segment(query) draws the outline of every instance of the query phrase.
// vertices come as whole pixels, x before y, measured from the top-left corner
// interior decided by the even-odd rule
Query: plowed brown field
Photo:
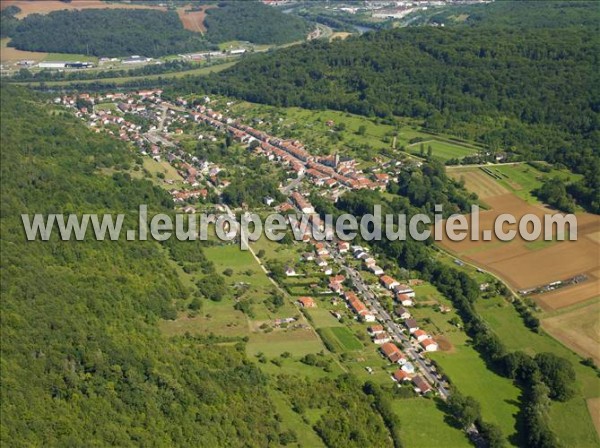
[[[600,244],[598,236],[600,229],[600,216],[583,213],[577,213],[577,241],[567,241],[529,242],[519,238],[509,242],[503,242],[494,237],[489,241],[473,241],[466,239],[460,242],[454,242],[447,239],[440,243],[442,247],[454,253],[461,258],[480,266],[494,273],[506,281],[514,288],[520,290],[542,286],[555,281],[561,281],[584,273],[589,279],[576,285],[564,287],[552,292],[539,295],[535,298],[544,308],[556,309],[571,305],[600,295]],[[528,203],[509,192],[480,170],[476,168],[463,170],[459,175],[464,178],[466,187],[479,195],[492,209],[480,212],[480,230],[493,229],[494,223],[499,214],[510,213],[518,220],[526,214],[533,214],[543,219],[544,214],[553,214],[557,212],[540,205],[533,205]],[[516,229],[516,226],[505,226],[506,229]]]

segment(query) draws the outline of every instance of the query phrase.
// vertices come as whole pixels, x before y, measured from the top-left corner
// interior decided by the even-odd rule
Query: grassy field
[[[50,87],[57,86],[81,85],[96,83],[99,84],[122,85],[130,82],[142,80],[156,80],[160,78],[164,80],[179,78],[187,76],[201,76],[222,71],[234,65],[238,61],[233,61],[207,67],[203,67],[179,72],[151,75],[127,77],[106,78],[86,80],[64,81],[53,81],[45,82],[44,84]],[[17,83],[34,87],[39,87],[40,83],[38,82],[31,83]]]
[[[516,416],[519,411],[518,405],[520,393],[519,389],[508,379],[502,377],[490,371],[475,349],[468,345],[458,343],[459,336],[449,338],[453,343],[455,349],[451,352],[438,352],[428,355],[433,359],[437,361],[462,394],[474,397],[481,403],[482,415],[485,420],[499,425],[505,437],[509,437],[515,434]]]
[[[80,62],[91,62],[95,64],[99,63],[97,57],[80,54],[55,53],[54,53],[49,53],[44,60],[47,61],[58,61],[75,62],[79,61]]]
[[[284,394],[269,386],[269,395],[276,408],[277,413],[282,417],[281,425],[284,430],[293,430],[298,436],[298,447],[315,448],[325,447],[322,441],[314,431],[310,425],[304,421],[300,414],[292,410],[292,405],[285,396]]]
[[[393,401],[393,409],[400,419],[401,429],[401,437],[403,442],[406,447],[438,447],[459,448],[472,446],[469,441],[465,433],[458,429],[446,424],[444,412],[438,408],[435,401],[430,399],[413,398],[411,399],[401,399]]]
[[[247,351],[250,356],[254,356],[258,353],[263,353],[268,357],[273,357],[278,356],[285,352],[289,352],[294,356],[303,356],[309,353],[317,353],[325,348],[314,331],[307,329],[290,329],[288,330],[278,330],[268,333],[258,333],[251,335],[250,339],[247,345]]]
[[[425,149],[425,154],[427,154],[428,147],[431,146],[432,150],[432,157],[444,161],[455,158],[460,159],[466,156],[477,153],[477,148],[470,146],[434,139],[428,139],[428,140],[410,145],[408,148],[410,152],[420,152],[420,146],[423,145]]]
[[[212,333],[219,336],[234,336],[243,337],[249,335],[249,329],[247,319],[243,313],[234,309],[232,300],[224,300],[220,302],[214,302],[206,300],[203,304],[201,311],[196,317],[190,317],[187,312],[181,312],[176,320],[170,321],[161,321],[159,325],[162,332],[167,336],[171,336],[182,335],[186,333],[208,335]]]
[[[589,447],[598,446],[598,436],[594,429],[593,422],[586,406],[585,399],[600,397],[600,381],[591,368],[581,365],[581,358],[544,332],[537,334],[527,329],[512,305],[499,298],[477,301],[476,307],[478,311],[503,342],[509,350],[522,350],[531,355],[542,352],[550,352],[570,360],[576,372],[579,392],[576,397],[565,403],[553,402],[551,408],[551,420],[553,428],[565,446]]]
[[[311,317],[313,324],[317,329],[320,328],[338,326],[344,325],[338,321],[330,312],[329,310],[321,307],[310,309],[304,311]]]
[[[176,169],[169,163],[165,161],[158,162],[148,157],[144,157],[143,162],[143,168],[147,170],[155,178],[159,173],[163,174],[165,180],[171,180],[176,182],[184,180],[178,173]]]
[[[336,352],[341,352],[359,350],[363,348],[362,344],[346,326],[339,326],[335,327],[321,328],[318,331],[322,339],[331,346],[334,347]]]
[[[582,176],[571,173],[567,170],[558,170],[553,168],[547,173],[540,171],[525,163],[520,164],[489,166],[491,171],[501,176],[497,181],[498,183],[517,196],[531,204],[538,204],[539,202],[531,192],[541,186],[544,178],[552,178],[557,177],[566,181],[579,179]]]

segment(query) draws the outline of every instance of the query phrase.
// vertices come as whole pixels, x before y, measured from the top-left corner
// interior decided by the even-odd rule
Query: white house
[[[431,339],[424,339],[424,340],[420,342],[420,344],[426,351],[430,352],[437,351],[438,349],[438,344],[434,341]]]
[[[373,325],[369,327],[368,328],[367,330],[370,336],[374,336],[385,332],[384,327],[381,325]]]
[[[365,321],[366,322],[375,322],[376,320],[375,315],[369,312],[368,312],[364,314],[363,313],[363,317]]]
[[[401,369],[405,372],[409,374],[411,374],[415,373],[415,369],[414,365],[410,362],[407,362],[402,365]]]
[[[411,297],[406,294],[397,294],[396,299],[401,305],[406,307],[410,307],[414,305],[414,303]]]
[[[421,342],[427,339],[430,339],[430,337],[424,330],[418,329],[420,330],[416,330],[412,335],[418,342]]]
[[[316,262],[319,267],[323,267],[328,265],[327,261],[322,258],[318,258],[316,261]]]
[[[400,306],[399,306],[394,309],[396,315],[403,319],[409,319],[411,316],[410,312],[407,311],[404,307]]]
[[[385,332],[384,332],[374,335],[373,340],[374,343],[378,345],[382,345],[383,344],[391,341],[391,340],[390,336]]]
[[[405,294],[412,298],[414,298],[416,294],[415,293],[413,289],[409,286],[404,284],[399,284],[393,288],[394,292],[398,295],[403,294]]]
[[[406,319],[404,322],[405,327],[408,329],[410,334],[412,334],[416,331],[419,330],[419,326],[416,320],[414,319]]]
[[[379,276],[380,274],[381,276],[384,272],[382,268],[376,265],[371,265],[373,266],[369,266],[369,271],[370,269],[372,273]]]

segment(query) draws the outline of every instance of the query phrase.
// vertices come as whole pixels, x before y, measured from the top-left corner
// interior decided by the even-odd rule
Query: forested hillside
[[[599,186],[598,151],[600,147],[597,85],[600,79],[597,71],[600,39],[592,26],[575,26],[571,15],[563,22],[558,21],[551,27],[523,27],[493,26],[397,29],[373,33],[332,43],[314,42],[246,60],[226,71],[207,79],[187,80],[182,83],[184,90],[205,89],[258,102],[286,106],[294,105],[311,108],[329,108],[382,117],[407,116],[423,119],[427,129],[481,141],[494,150],[504,150],[518,154],[527,159],[542,159],[566,165],[575,171],[586,174],[583,182],[569,186],[570,193],[593,211],[600,212],[600,203],[595,194]],[[600,17],[597,9],[588,6],[589,16]],[[538,15],[544,15],[543,3],[536,10]]]
[[[310,23],[297,16],[285,14],[278,9],[253,1],[249,2],[228,2],[207,10],[205,21],[207,31],[204,35],[184,29],[181,19],[175,11],[116,9],[95,9],[64,11],[55,11],[45,15],[32,14],[19,21],[14,17],[19,11],[19,7],[10,7],[3,10],[0,16],[2,23],[2,37],[12,37],[9,45],[20,50],[93,55],[101,57],[126,56],[136,54],[153,57],[218,48],[215,44],[236,40],[247,41],[257,44],[283,44],[305,39],[311,28]]]
[[[106,9],[76,11],[56,11],[45,15],[33,14],[19,21],[10,32],[11,41],[10,45],[21,50],[49,52],[83,54],[107,57],[124,56],[137,54],[152,57],[209,49],[210,45],[200,34],[185,30],[176,12],[166,12],[149,10]]]
[[[106,137],[93,136],[74,119],[57,114],[14,89],[3,87],[1,97],[2,169],[1,232],[2,270],[2,372],[2,420],[1,439],[3,445],[70,446],[190,445],[199,446],[263,446],[278,435],[278,424],[264,391],[266,378],[245,360],[244,352],[233,346],[206,345],[193,339],[165,340],[154,325],[160,317],[172,315],[174,299],[185,299],[189,293],[183,288],[158,243],[104,242],[25,242],[20,213],[131,211],[143,202],[158,210],[171,203],[166,194],[145,181],[134,181],[127,177],[96,174],[98,168],[130,164],[130,157],[122,145]]]
[[[182,284],[168,257],[196,270],[206,260],[196,242],[167,241],[163,247],[155,241],[59,241],[55,233],[49,242],[26,242],[20,215],[39,213],[127,213],[125,228],[134,228],[138,204],[147,204],[151,212],[170,212],[173,206],[169,194],[146,180],[134,180],[128,173],[138,162],[123,142],[91,132],[68,112],[15,87],[2,86],[0,115],[1,149],[0,245],[1,325],[0,443],[4,446],[152,446],[259,447],[287,445],[299,437],[283,425],[269,394],[270,388],[279,390],[289,402],[321,414],[314,422],[314,431],[333,447],[392,446],[392,442],[381,413],[371,404],[377,399],[366,393],[354,377],[325,378],[309,382],[293,376],[269,377],[246,357],[245,339],[187,335],[168,338],[157,329],[160,318],[173,319],[177,309],[187,308],[199,295]]]
[[[208,9],[205,24],[207,28],[207,36],[210,41],[218,43],[236,40],[247,41],[257,44],[282,44],[305,39],[310,29],[309,23],[294,15],[288,15],[275,8],[264,5],[259,2],[250,1],[246,2],[234,2],[222,3],[219,8]]]

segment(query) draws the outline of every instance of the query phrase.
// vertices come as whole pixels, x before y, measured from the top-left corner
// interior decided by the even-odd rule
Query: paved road
[[[437,388],[441,398],[445,400],[449,395],[449,391],[443,386],[439,382],[436,377],[438,375],[432,370],[432,366],[428,365],[418,351],[409,337],[405,335],[400,326],[393,319],[380,303],[372,289],[372,287],[366,284],[357,270],[349,266],[343,256],[340,255],[335,248],[329,245],[328,249],[334,259],[342,268],[357,290],[365,300],[371,309],[375,311],[377,319],[387,330],[389,334],[393,336],[394,340],[400,344],[404,351],[414,364],[420,368],[420,373],[433,385]]]
[[[304,173],[300,173],[302,174],[298,174],[297,178],[293,180],[286,186],[280,189],[281,193],[287,196],[289,196],[293,190],[297,189],[301,184],[301,183],[305,176]]]

